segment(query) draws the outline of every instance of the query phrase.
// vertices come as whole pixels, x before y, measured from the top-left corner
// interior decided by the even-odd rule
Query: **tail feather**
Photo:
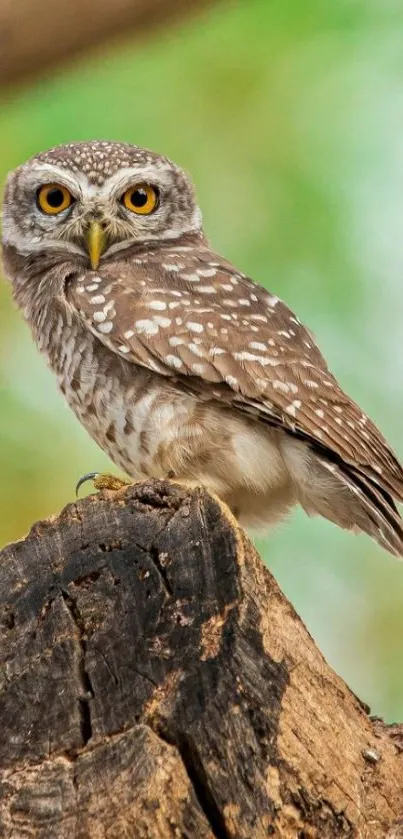
[[[373,538],[384,548],[397,557],[403,557],[403,521],[390,494],[371,479],[347,464],[332,462],[317,456],[315,466],[316,476],[310,487],[306,489],[299,501],[307,513],[311,515],[320,514],[345,529],[365,532]]]

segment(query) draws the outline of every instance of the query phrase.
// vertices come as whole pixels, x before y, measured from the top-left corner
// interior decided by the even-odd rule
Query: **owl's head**
[[[202,225],[201,214],[196,202],[192,185],[183,171],[167,158],[147,150],[128,144],[103,141],[94,141],[62,145],[37,155],[9,174],[5,190],[3,216],[3,245],[12,247],[18,255],[28,258],[30,262],[45,254],[56,261],[76,256],[90,262],[94,269],[99,261],[136,244],[172,241],[186,234],[200,234]]]

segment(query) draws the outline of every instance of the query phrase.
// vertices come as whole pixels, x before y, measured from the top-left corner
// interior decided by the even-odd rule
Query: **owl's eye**
[[[158,207],[158,190],[149,184],[145,183],[141,183],[133,186],[126,190],[122,197],[122,202],[127,209],[137,214],[142,214],[146,215],[151,213]]]
[[[40,187],[37,193],[37,206],[46,214],[57,214],[70,207],[73,201],[73,197],[67,188],[57,183],[50,183]]]

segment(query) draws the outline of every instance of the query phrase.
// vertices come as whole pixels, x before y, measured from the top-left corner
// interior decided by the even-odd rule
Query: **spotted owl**
[[[168,158],[130,144],[98,141],[63,145],[37,155],[9,174],[4,195],[3,250],[5,274],[11,282],[14,296],[70,407],[103,450],[134,480],[169,477],[190,486],[203,485],[223,499],[245,526],[265,526],[277,522],[297,503],[310,515],[319,514],[346,529],[366,532],[394,555],[403,555],[403,524],[394,501],[403,501],[403,469],[371,419],[339,388],[310,332],[278,297],[264,289],[211,249],[203,231],[201,214],[188,176]]]

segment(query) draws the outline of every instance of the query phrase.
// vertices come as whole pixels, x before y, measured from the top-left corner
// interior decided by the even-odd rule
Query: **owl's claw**
[[[108,473],[88,472],[81,477],[77,483],[75,489],[76,497],[78,497],[79,490],[84,483],[91,480],[95,489],[98,490],[106,489],[116,491],[129,484],[131,482],[128,481]]]
[[[84,483],[90,480],[95,481],[98,476],[101,473],[95,472],[89,472],[81,476],[76,485],[75,490],[75,494],[78,498],[78,494],[81,487]]]

